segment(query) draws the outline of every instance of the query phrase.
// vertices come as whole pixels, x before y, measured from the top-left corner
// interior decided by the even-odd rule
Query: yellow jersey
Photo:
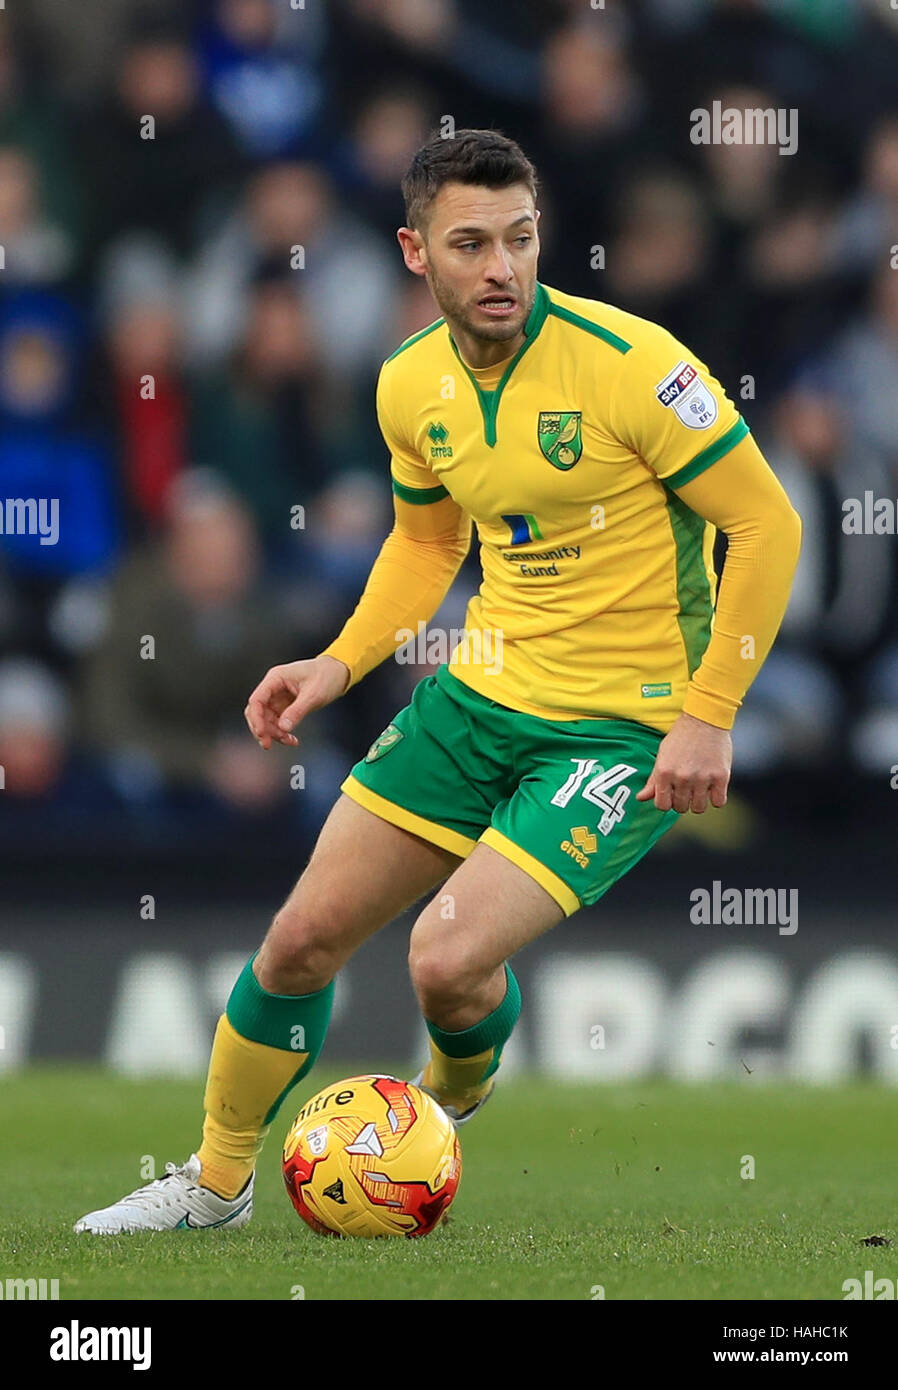
[[[633,720],[667,731],[683,707],[686,690],[712,635],[716,579],[712,555],[715,530],[674,492],[710,468],[748,436],[748,427],[704,363],[660,326],[610,305],[569,295],[539,284],[520,350],[498,367],[473,372],[461,358],[443,319],[403,343],[381,368],[377,392],[378,420],[391,453],[392,486],[399,500],[425,508],[449,496],[476,523],[484,580],[467,608],[466,633],[448,663],[454,676],[485,696],[511,708],[557,720],[602,717]]]

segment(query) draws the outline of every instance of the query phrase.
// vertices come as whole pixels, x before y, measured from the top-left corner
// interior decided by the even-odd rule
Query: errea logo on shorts
[[[676,366],[655,388],[657,399],[662,406],[673,409],[683,424],[692,429],[706,429],[717,419],[718,411],[717,401],[711,391],[701,379],[696,368],[690,363],[681,360]]]
[[[594,853],[597,847],[597,838],[585,825],[571,829],[571,838],[561,842],[560,847],[562,851],[574,858],[581,868],[589,868],[589,862],[588,855]]]

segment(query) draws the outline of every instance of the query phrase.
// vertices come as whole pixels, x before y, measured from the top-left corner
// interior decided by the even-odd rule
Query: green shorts
[[[635,795],[650,775],[663,734],[634,721],[602,719],[558,722],[509,709],[475,692],[443,667],[417,684],[411,700],[353,768],[341,790],[372,813],[464,858],[479,840],[505,856],[540,883],[568,915],[596,901],[641,858],[678,817],[677,811],[659,811],[651,801],[637,802]]]

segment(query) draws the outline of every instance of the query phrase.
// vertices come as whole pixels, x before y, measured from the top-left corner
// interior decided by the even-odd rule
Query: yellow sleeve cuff
[[[708,692],[699,690],[690,684],[687,690],[683,705],[682,712],[716,727],[726,730],[732,729],[739,706],[739,702]]]

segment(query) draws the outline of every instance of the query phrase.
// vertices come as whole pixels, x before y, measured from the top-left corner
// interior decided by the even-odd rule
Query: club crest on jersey
[[[565,471],[573,467],[582,456],[581,411],[564,411],[560,412],[540,411],[538,419],[538,440],[540,449],[545,458],[556,468]]]
[[[701,379],[696,368],[686,361],[681,361],[655,388],[657,398],[661,405],[668,408],[672,407],[683,424],[692,429],[706,429],[716,421],[718,413],[718,404],[711,390]]]

